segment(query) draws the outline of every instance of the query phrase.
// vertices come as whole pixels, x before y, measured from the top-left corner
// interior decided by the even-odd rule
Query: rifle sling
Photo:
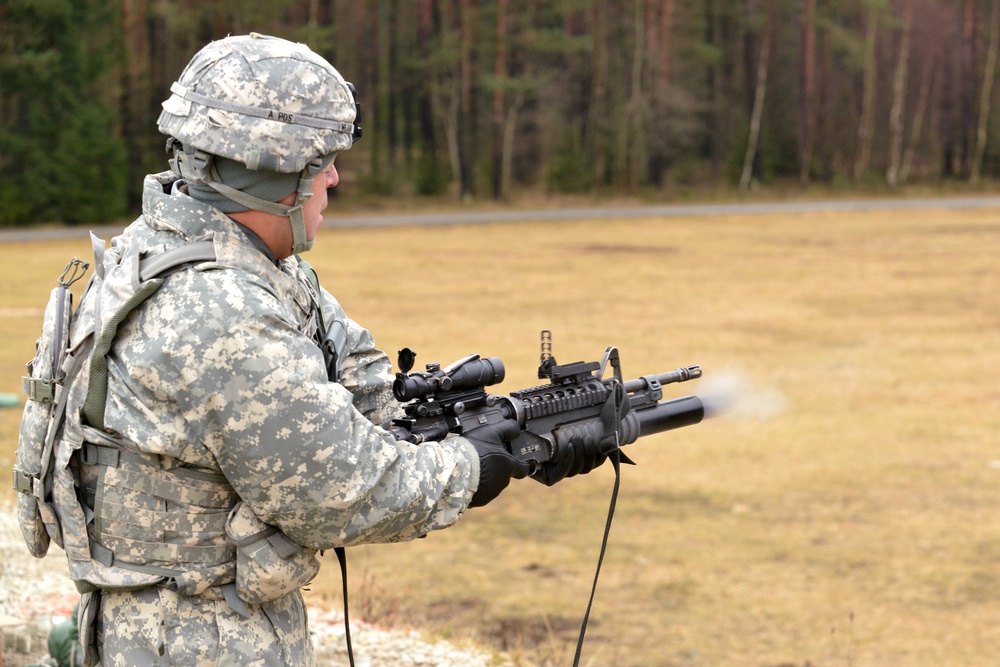
[[[573,667],[579,666],[586,631],[596,591],[598,581],[606,550],[608,544],[610,531],[620,486],[621,472],[620,468],[621,462],[621,451],[617,447],[609,456],[615,472],[615,479],[601,547],[590,596],[584,618],[581,627],[574,659]]]
[[[344,615],[345,637],[350,667],[355,667],[349,621],[348,602],[348,582],[347,571],[346,552],[344,547],[336,547],[334,550],[338,558],[340,564],[342,575],[342,582],[344,602]]]

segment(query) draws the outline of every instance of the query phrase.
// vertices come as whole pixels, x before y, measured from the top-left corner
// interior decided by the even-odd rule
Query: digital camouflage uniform
[[[296,255],[310,248],[301,205],[310,197],[313,179],[360,135],[354,90],[332,66],[303,45],[255,34],[214,41],[198,52],[175,83],[157,124],[168,140],[172,171],[145,179],[142,216],[106,249],[95,245],[100,279],[86,292],[73,323],[71,359],[84,358],[88,331],[96,331],[94,351],[67,392],[65,433],[58,448],[53,491],[72,577],[82,592],[80,634],[90,658],[96,645],[105,665],[312,665],[314,661],[300,587],[316,574],[315,550],[358,544],[408,540],[456,523],[480,486],[480,460],[473,442],[457,437],[419,447],[398,441],[381,427],[394,413],[389,362],[366,330],[349,319],[330,294],[319,289]],[[267,212],[291,227],[291,257],[277,261],[261,239],[225,214],[239,209]],[[287,193],[262,195],[232,187],[220,174],[227,159],[263,184],[292,181],[293,205],[282,204]],[[144,275],[154,260],[196,247],[212,249],[210,255],[163,274]],[[332,325],[346,332],[335,382],[319,344]]]
[[[185,468],[222,473],[235,494],[222,504],[243,500],[262,521],[275,526],[300,545],[316,549],[355,544],[408,540],[456,523],[468,505],[479,479],[479,463],[474,448],[461,437],[417,447],[397,440],[378,426],[393,415],[390,364],[366,330],[347,318],[334,298],[322,290],[323,320],[347,323],[348,351],[338,383],[328,381],[324,360],[315,339],[316,321],[311,283],[294,257],[275,264],[251,244],[247,234],[222,213],[180,193],[169,194],[176,176],[170,172],[146,178],[143,216],[113,242],[104,259],[108,276],[131,255],[211,238],[218,260],[175,273],[122,325],[108,359],[107,432],[120,435],[125,445]],[[105,665],[178,664],[307,665],[313,662],[303,601],[297,590],[269,603],[249,605],[250,619],[236,613],[215,587],[195,596],[182,596],[168,586],[154,586],[134,592],[104,593],[99,626]],[[124,508],[130,507],[131,490],[107,485],[105,507],[116,495]]]
[[[33,556],[42,557],[52,541],[62,547],[81,598],[79,627],[85,663],[119,667],[142,665],[313,665],[314,660],[300,588],[317,574],[316,550],[353,545],[408,540],[456,523],[466,509],[490,503],[513,479],[527,477],[531,467],[510,453],[504,443],[521,429],[512,419],[418,446],[396,440],[384,427],[396,411],[389,362],[366,330],[351,320],[297,255],[311,248],[303,206],[312,195],[314,179],[361,135],[355,90],[330,64],[302,45],[255,34],[213,41],[197,53],[172,87],[157,126],[168,138],[171,170],[145,179],[142,215],[107,247],[95,237],[95,274],[71,318],[63,274],[46,311],[44,333],[25,382],[32,401],[25,408],[14,478],[22,533]],[[263,220],[289,226],[290,246],[276,249],[251,230]],[[255,211],[245,228],[227,214]],[[558,478],[587,471],[570,461]]]

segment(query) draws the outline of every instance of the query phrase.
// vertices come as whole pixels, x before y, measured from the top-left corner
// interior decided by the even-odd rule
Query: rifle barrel
[[[660,385],[664,385],[696,379],[702,377],[702,368],[698,365],[683,367],[667,372],[659,374],[647,376],[624,382],[624,388],[629,393],[646,390],[649,386],[649,379],[656,380]]]

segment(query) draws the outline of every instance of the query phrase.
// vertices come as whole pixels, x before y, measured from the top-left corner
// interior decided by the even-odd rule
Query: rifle
[[[515,419],[522,431],[510,444],[511,454],[530,464],[532,475],[542,463],[558,457],[560,450],[574,438],[602,440],[608,431],[602,411],[613,392],[623,390],[631,408],[618,429],[620,447],[642,437],[699,423],[706,412],[700,397],[692,395],[663,401],[663,386],[701,377],[702,371],[698,364],[623,382],[617,347],[608,347],[600,362],[576,362],[560,366],[552,355],[551,332],[545,329],[541,334],[541,359],[538,376],[550,383],[513,392],[508,396],[489,394],[485,388],[504,381],[505,371],[502,361],[497,357],[481,358],[477,353],[467,356],[444,368],[437,363],[428,363],[425,371],[411,372],[416,354],[407,347],[399,352],[399,369],[393,387],[394,398],[405,403],[405,417],[394,419],[390,431],[399,439],[416,444],[443,439],[450,433],[460,434],[505,419]],[[609,365],[614,375],[606,377]]]

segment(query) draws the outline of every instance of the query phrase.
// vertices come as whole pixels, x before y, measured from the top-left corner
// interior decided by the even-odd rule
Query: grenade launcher
[[[706,412],[701,398],[691,395],[663,401],[663,385],[699,378],[702,374],[700,366],[694,365],[623,382],[617,347],[608,347],[601,362],[576,362],[559,366],[552,355],[551,332],[542,330],[539,379],[548,380],[548,384],[513,392],[508,396],[488,394],[485,388],[503,381],[505,373],[503,362],[497,357],[483,358],[474,353],[442,369],[438,363],[427,364],[425,371],[410,372],[416,354],[407,347],[399,352],[399,370],[393,385],[394,398],[405,403],[405,417],[394,420],[391,430],[397,439],[418,444],[442,439],[450,433],[461,434],[504,419],[515,419],[521,427],[521,434],[511,442],[510,452],[536,469],[539,465],[559,456],[560,448],[566,446],[573,437],[600,440],[606,432],[607,414],[601,415],[613,392],[624,390],[630,409],[619,429],[619,445],[629,444],[641,437],[699,423]],[[606,377],[609,365],[612,371],[611,377]]]

